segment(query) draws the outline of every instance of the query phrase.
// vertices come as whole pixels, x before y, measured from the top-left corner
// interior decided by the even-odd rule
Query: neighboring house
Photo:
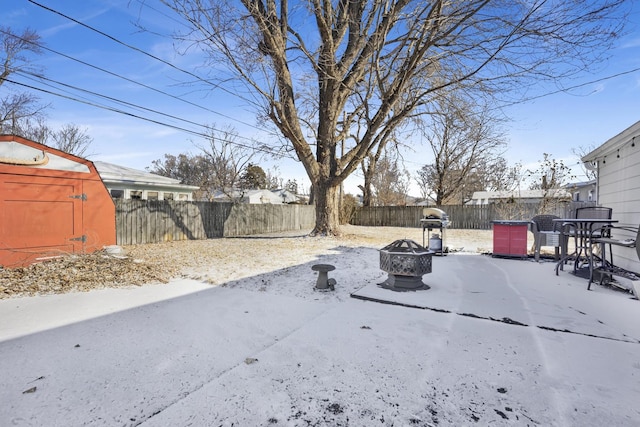
[[[529,203],[536,204],[542,202],[545,197],[545,190],[517,190],[513,191],[480,191],[474,192],[471,199],[466,205],[484,205],[512,200],[524,203]],[[567,201],[571,200],[571,193],[565,189],[558,189],[554,190],[546,190],[546,198],[554,198],[563,201]]]
[[[279,189],[273,190],[259,189],[247,190],[236,189],[228,191],[215,190],[212,200],[226,202],[236,201],[241,203],[260,204],[296,204],[305,203],[305,198],[297,195],[285,189]]]
[[[242,203],[257,204],[283,204],[283,198],[278,194],[266,189],[244,190],[235,189],[226,191],[218,190],[214,192],[212,200],[222,202],[231,202],[233,201]]]
[[[300,203],[300,197],[293,193],[285,189],[278,189],[276,190],[272,190],[272,192],[281,198],[282,203],[287,204],[291,204]]]
[[[588,167],[597,170],[597,179],[596,188],[599,205],[612,208],[612,217],[621,224],[640,225],[640,121],[608,140],[599,147],[583,157],[582,160]],[[634,272],[640,272],[640,262],[637,257],[636,252],[625,248],[614,247],[614,262],[621,267]]]
[[[139,170],[99,161],[95,161],[94,164],[100,176],[114,199],[168,200],[193,201],[193,192],[199,190],[199,187],[195,186],[181,184],[179,180],[166,177]]]
[[[589,180],[591,181],[573,183],[567,184],[564,188],[572,194],[572,201],[577,202],[597,202],[597,180]]]

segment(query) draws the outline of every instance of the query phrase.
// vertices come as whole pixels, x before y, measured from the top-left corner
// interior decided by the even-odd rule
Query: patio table
[[[602,236],[596,235],[594,237],[594,232],[599,231],[603,225],[608,225],[619,222],[617,220],[598,218],[561,218],[552,220],[562,225],[562,239],[569,238],[568,231],[573,232],[573,236],[575,240],[575,246],[573,252],[567,253],[567,246],[566,242],[561,243],[561,248],[562,252],[560,260],[556,263],[555,270],[557,276],[560,268],[562,270],[562,265],[570,258],[575,256],[574,267],[574,273],[575,275],[581,257],[583,257],[589,265],[589,281],[591,282],[593,278],[592,238]]]

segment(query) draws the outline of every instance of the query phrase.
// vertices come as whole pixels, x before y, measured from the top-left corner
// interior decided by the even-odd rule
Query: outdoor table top
[[[559,218],[551,220],[554,222],[579,223],[617,223],[618,220],[599,218]]]

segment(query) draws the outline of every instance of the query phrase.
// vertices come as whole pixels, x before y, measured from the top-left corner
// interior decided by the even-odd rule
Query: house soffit
[[[628,143],[631,143],[634,139],[637,139],[636,144],[640,143],[640,120],[634,124],[605,142],[599,147],[581,158],[581,161],[585,163],[589,162],[593,162],[603,158],[616,152]]]

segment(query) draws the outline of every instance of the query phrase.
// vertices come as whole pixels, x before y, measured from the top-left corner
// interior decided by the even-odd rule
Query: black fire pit
[[[425,290],[431,288],[422,281],[422,275],[432,272],[432,255],[435,253],[425,248],[414,241],[406,239],[397,240],[381,249],[380,250],[380,268],[389,274],[386,281],[379,286],[389,289],[398,291],[419,290]]]

